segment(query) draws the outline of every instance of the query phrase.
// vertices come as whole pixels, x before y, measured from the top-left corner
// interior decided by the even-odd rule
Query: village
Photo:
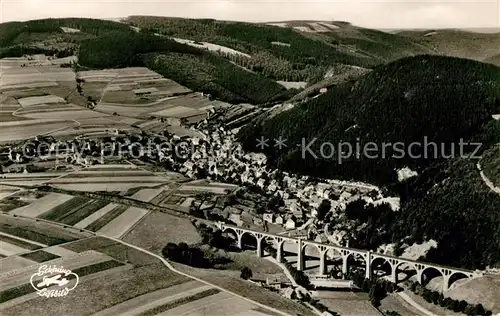
[[[218,183],[227,183],[239,186],[237,190],[223,197],[205,192],[187,199],[183,204],[189,206],[192,211],[202,211],[201,217],[224,220],[235,225],[294,236],[300,236],[320,242],[338,245],[346,245],[345,232],[328,233],[324,231],[325,225],[334,220],[335,214],[340,215],[348,203],[361,198],[368,202],[376,204],[388,201],[396,210],[398,206],[398,198],[384,198],[377,187],[365,184],[334,180],[325,180],[304,176],[299,176],[268,167],[265,155],[254,153],[245,153],[236,139],[237,128],[229,129],[220,119],[214,109],[207,114],[207,118],[188,128],[200,137],[179,136],[165,130],[159,133],[133,133],[126,131],[114,130],[105,138],[77,137],[63,142],[51,136],[36,137],[3,153],[3,159],[8,161],[3,168],[3,173],[20,172],[24,173],[84,169],[97,164],[104,164],[124,160],[132,161],[136,164],[149,164],[162,167],[181,174],[190,179],[200,179]],[[323,214],[318,220],[318,210]],[[327,218],[324,214],[330,214]]]

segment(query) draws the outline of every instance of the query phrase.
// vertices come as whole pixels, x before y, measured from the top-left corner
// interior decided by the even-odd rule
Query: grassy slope
[[[440,54],[491,62],[500,66],[500,61],[498,57],[500,42],[500,33],[476,33],[458,30],[437,30],[435,35],[423,36],[432,32],[430,31],[405,31],[397,33],[423,45]]]

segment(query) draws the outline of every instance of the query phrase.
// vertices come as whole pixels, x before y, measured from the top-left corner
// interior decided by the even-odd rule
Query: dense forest
[[[393,226],[394,240],[403,239],[408,243],[425,241],[431,239],[437,241],[438,247],[430,250],[425,259],[432,262],[470,268],[484,268],[488,266],[497,266],[500,262],[500,201],[500,197],[489,189],[483,182],[473,160],[459,159],[448,161],[426,170],[418,177],[409,181],[409,197]]]
[[[354,201],[347,205],[345,215],[350,224],[364,229],[350,231],[349,243],[352,247],[376,250],[380,245],[395,243],[395,255],[401,255],[403,249],[407,246],[433,240],[437,242],[437,248],[432,248],[422,260],[440,264],[473,269],[483,269],[488,266],[497,266],[500,261],[500,197],[484,184],[473,160],[458,158],[436,164],[426,169],[418,176],[401,185],[405,187],[401,210],[395,213],[387,203],[375,206],[362,200]]]
[[[282,86],[272,80],[260,75],[252,73],[233,64],[223,58],[210,53],[196,54],[188,54],[168,53],[166,54],[157,54],[148,58],[146,64],[151,69],[173,80],[194,90],[207,93],[220,100],[232,103],[244,103],[261,104],[288,99],[293,95],[294,91],[288,91]]]
[[[66,57],[76,53],[81,66],[94,69],[127,67],[132,66],[147,66],[163,75],[176,81],[194,90],[207,93],[218,99],[232,103],[242,103],[263,104],[288,99],[294,95],[295,90],[287,90],[282,86],[258,72],[249,71],[237,63],[243,64],[247,63],[231,55],[224,55],[210,52],[179,43],[166,37],[156,36],[148,28],[138,32],[126,24],[94,19],[78,19],[48,19],[23,22],[16,22],[0,24],[0,57],[19,57],[29,54],[44,54],[49,56]],[[320,77],[324,68],[315,68],[314,63],[300,67]],[[273,69],[289,79],[300,79],[288,77],[286,67]],[[65,33],[61,27],[71,28],[80,31],[75,33]],[[255,57],[265,63],[265,55],[261,54]],[[273,72],[265,72],[269,77],[273,77]],[[255,66],[247,65],[251,69],[258,70]],[[280,59],[283,63],[289,63],[284,59]],[[298,33],[295,37],[303,38]]]
[[[238,22],[229,22],[206,19],[181,19],[177,18],[132,16],[128,18],[127,22],[148,32],[189,39],[201,42],[208,42],[228,47],[249,54],[251,58],[234,55],[226,56],[232,61],[246,68],[264,75],[275,80],[316,82],[332,65],[345,64],[369,68],[402,57],[431,52],[427,49],[412,43],[406,38],[392,34],[349,26],[351,29],[345,32],[330,32],[319,35],[302,34],[293,29],[267,25]]]
[[[145,34],[117,32],[112,32],[103,36],[82,41],[80,47],[78,54],[79,63],[84,66],[100,69],[107,68],[120,68],[134,66],[144,66],[143,54],[155,52],[172,52],[192,54],[203,54],[200,50],[187,45],[176,42],[175,41]]]
[[[129,26],[119,23],[105,20],[81,18],[61,18],[57,19],[49,19],[35,20],[24,22],[10,22],[0,24],[0,47],[6,47],[13,44],[17,44],[16,39],[20,37],[23,34],[57,33],[61,34],[64,33],[61,27],[65,27],[77,29],[84,33],[96,36],[98,36],[111,31],[117,31],[131,33],[133,32]]]
[[[259,104],[290,98],[293,91],[288,91],[277,83],[263,76],[248,71],[215,54],[162,37],[155,36],[147,33],[132,33],[112,32],[102,36],[82,41],[78,54],[79,63],[83,66],[94,68],[117,68],[135,66],[145,66],[193,90],[208,93],[221,100],[233,103],[241,103],[245,102]]]
[[[428,166],[431,162],[473,152],[475,146],[460,146],[460,141],[479,139],[487,146],[495,142],[492,114],[500,112],[500,67],[459,58],[432,56],[418,56],[403,59],[378,67],[354,83],[346,83],[332,88],[327,93],[262,122],[257,121],[240,130],[239,138],[247,150],[257,151],[255,140],[262,137],[273,140],[282,137],[290,144],[300,144],[300,147],[293,146],[280,150],[272,146],[265,148],[264,152],[273,164],[287,170],[323,177],[360,180],[380,184],[394,182],[394,169],[406,166],[418,169]],[[367,150],[376,146],[375,152]],[[338,147],[342,142],[344,147]]]
[[[481,166],[485,174],[488,178],[496,187],[500,188],[500,144],[498,144],[489,151],[485,152],[481,160]],[[500,135],[500,122],[498,128],[496,132]]]
[[[63,18],[61,19],[49,19],[35,20],[24,22],[10,22],[0,24],[0,58],[9,57],[20,57],[24,55],[35,54],[44,54],[48,56],[64,57],[72,55],[78,48],[79,43],[84,40],[91,38],[95,38],[111,32],[118,32],[129,35],[135,33],[129,26],[115,22],[95,19],[77,18]],[[76,33],[65,33],[61,27],[65,27],[80,30]]]

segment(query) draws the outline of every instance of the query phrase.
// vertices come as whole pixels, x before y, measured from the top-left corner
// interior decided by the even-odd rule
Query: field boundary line
[[[123,238],[139,225],[140,223],[144,221],[146,217],[150,215],[153,211],[149,210],[146,211],[149,211],[137,221],[128,229],[123,234],[119,236],[119,238]]]
[[[226,297],[228,298],[219,299],[218,301],[209,303],[210,304],[206,304],[200,307],[196,307],[189,310],[177,316],[191,315],[191,313],[201,310],[205,310],[208,306],[212,306],[216,304],[218,304],[224,301],[226,301],[232,298],[233,297]],[[193,301],[191,301],[183,305],[172,308],[173,309],[184,306],[192,302],[196,302],[197,300]],[[156,314],[159,316],[164,313],[159,313],[161,314]],[[165,311],[167,312],[171,311],[169,310]]]
[[[40,267],[40,265],[49,263],[51,264],[59,262],[64,260],[77,258],[80,257],[95,253],[99,253],[98,251],[92,250],[86,250],[88,251],[81,252],[69,257],[62,257],[56,258],[52,260],[41,263],[38,263],[28,266],[13,270],[8,271],[1,274],[0,273],[0,278],[17,274],[24,272],[31,269]],[[17,256],[21,255],[19,254],[18,255],[8,256],[10,257]],[[38,250],[42,250],[44,249],[40,249]],[[106,254],[102,254],[105,255],[106,257]]]
[[[3,232],[0,231],[0,235],[1,235],[15,239],[22,241],[45,248],[51,247],[50,246],[39,242],[30,240],[20,237]]]

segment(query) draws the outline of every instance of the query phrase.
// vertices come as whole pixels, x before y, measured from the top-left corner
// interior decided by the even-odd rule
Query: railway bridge
[[[440,274],[443,278],[443,291],[447,291],[455,281],[465,278],[475,278],[483,275],[482,273],[458,268],[444,266],[428,263],[377,253],[371,251],[320,243],[302,239],[256,231],[239,227],[233,226],[218,222],[217,225],[222,232],[233,232],[237,239],[237,244],[239,248],[243,249],[242,237],[246,234],[255,237],[257,244],[257,255],[261,257],[264,255],[264,242],[272,242],[277,250],[277,260],[281,261],[285,256],[284,246],[285,242],[291,243],[295,245],[294,249],[297,255],[297,270],[302,271],[305,269],[306,256],[305,251],[306,247],[310,246],[317,249],[319,256],[319,275],[323,275],[327,274],[327,252],[332,252],[342,259],[342,274],[345,275],[349,272],[349,265],[352,264],[352,259],[359,259],[364,263],[365,278],[372,279],[375,271],[383,264],[390,269],[390,275],[389,280],[395,283],[399,283],[398,276],[398,269],[406,269],[403,271],[409,271],[413,270],[420,284],[424,284],[426,273],[432,270],[438,275]]]

